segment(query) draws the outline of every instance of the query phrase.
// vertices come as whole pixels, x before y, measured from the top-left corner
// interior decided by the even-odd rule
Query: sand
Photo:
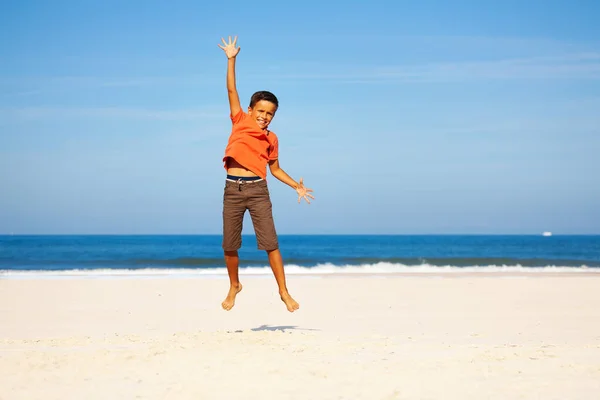
[[[297,313],[289,313],[278,298],[273,277],[243,277],[244,288],[231,312],[219,309],[228,286],[226,277],[21,279],[0,279],[0,400],[30,399],[333,399],[600,399],[600,276],[596,274],[558,274],[509,275],[485,273],[475,274],[368,276],[288,276],[289,289],[302,306]]]

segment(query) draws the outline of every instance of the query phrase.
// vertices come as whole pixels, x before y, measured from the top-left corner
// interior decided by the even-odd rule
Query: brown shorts
[[[262,180],[255,182],[245,182],[239,183],[226,180],[224,191],[223,204],[223,241],[222,246],[225,251],[231,251],[238,250],[242,244],[242,228],[245,211],[249,210],[257,240],[258,249],[270,251],[278,248],[278,240],[272,215],[272,206],[266,180]]]

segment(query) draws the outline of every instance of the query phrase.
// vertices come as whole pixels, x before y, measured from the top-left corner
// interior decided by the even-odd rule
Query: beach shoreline
[[[469,278],[473,277],[490,278],[520,278],[553,277],[557,278],[576,277],[600,277],[600,268],[559,268],[553,271],[551,267],[537,268],[531,268],[524,270],[512,267],[506,270],[492,270],[488,267],[481,267],[478,271],[469,268],[455,267],[448,269],[434,267],[426,271],[419,271],[417,267],[415,271],[387,272],[373,272],[366,270],[351,272],[346,272],[342,270],[323,272],[313,272],[308,269],[303,269],[299,272],[286,270],[286,275],[295,279],[309,278],[313,279],[322,278],[377,278],[381,279],[410,278]],[[46,270],[33,271],[21,270],[0,271],[0,280],[50,280],[73,279],[227,279],[227,272],[224,267],[215,272],[206,272],[201,269],[152,269],[148,270],[140,269],[136,270],[126,269],[100,270],[96,269],[78,270],[60,270],[56,271]],[[239,275],[245,279],[263,279],[272,277],[272,273],[269,268],[264,268],[259,271],[253,271],[254,268],[240,268]]]

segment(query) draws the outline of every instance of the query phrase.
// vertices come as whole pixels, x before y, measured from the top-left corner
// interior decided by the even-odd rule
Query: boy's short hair
[[[258,91],[253,94],[251,98],[249,107],[252,108],[260,101],[267,101],[273,103],[278,109],[278,105],[279,106],[277,97],[272,93],[268,91]]]

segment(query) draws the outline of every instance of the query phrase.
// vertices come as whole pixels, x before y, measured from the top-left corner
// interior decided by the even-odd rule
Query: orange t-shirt
[[[241,110],[235,116],[231,116],[233,125],[223,160],[225,169],[227,169],[227,158],[230,157],[234,159],[241,165],[253,172],[262,178],[266,180],[266,166],[268,162],[278,158],[278,139],[274,132],[266,130],[262,130],[255,121]]]

